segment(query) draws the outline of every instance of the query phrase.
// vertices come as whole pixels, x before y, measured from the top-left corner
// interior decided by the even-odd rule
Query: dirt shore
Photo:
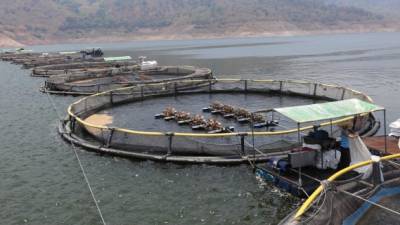
[[[26,41],[23,43],[18,42],[0,33],[0,48],[21,47],[27,45],[36,45],[78,43],[105,43],[120,42],[156,40],[179,40],[202,39],[238,38],[253,37],[267,37],[288,36],[311,35],[337,34],[346,33],[356,33],[379,32],[397,32],[400,30],[390,27],[372,27],[368,28],[362,27],[354,27],[347,29],[340,29],[318,30],[309,31],[299,30],[288,30],[271,32],[267,31],[256,32],[252,31],[241,31],[221,33],[220,34],[203,32],[199,33],[179,34],[159,34],[155,33],[139,34],[113,34],[105,36],[97,36],[74,38],[51,38],[43,40],[38,40],[34,39]]]

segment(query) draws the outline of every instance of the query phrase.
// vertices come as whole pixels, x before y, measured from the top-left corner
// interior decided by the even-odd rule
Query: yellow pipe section
[[[90,96],[85,97],[75,102],[68,107],[68,115],[76,119],[76,121],[85,126],[88,127],[100,129],[112,129],[130,134],[152,136],[165,136],[165,133],[161,132],[153,132],[133,130],[122,128],[113,128],[89,123],[85,121],[76,115],[72,111],[72,106],[80,103],[88,99],[93,97],[106,95],[112,92],[123,91],[133,89],[138,89],[142,86],[163,86],[169,83],[176,83],[174,82],[168,82],[160,84],[155,83],[143,85],[139,85],[131,87],[125,87],[117,89],[94,94]],[[187,137],[198,137],[211,138],[226,137],[237,136],[241,134],[259,136],[281,135],[295,133],[299,130],[296,128],[286,130],[273,132],[259,132],[229,133],[211,134],[189,133],[183,133],[179,132],[173,134],[176,136]],[[348,121],[354,118],[354,116],[351,116],[329,122],[321,123],[320,126],[324,126],[335,125]],[[221,82],[237,82],[244,81],[241,79],[215,79],[212,81]],[[279,80],[250,80],[253,82],[268,83],[279,82]],[[291,80],[286,80],[283,82],[303,84],[308,83],[307,81]],[[200,82],[204,82],[204,80],[184,80],[179,82],[187,83]],[[313,126],[307,126],[305,127],[301,127],[299,131],[312,130]],[[327,86],[340,87],[335,85],[320,84],[318,85]],[[353,92],[358,92],[352,89],[344,88]]]
[[[302,205],[296,213],[294,218],[297,219],[305,213],[314,201],[322,191],[324,187],[322,186],[324,185],[320,185],[309,197]],[[331,182],[335,180],[344,174],[350,171],[373,163],[372,159],[367,161],[364,161],[350,166],[343,169],[337,172],[328,178],[327,181]],[[389,155],[381,158],[381,161],[388,160],[396,158],[400,158],[400,154],[392,154],[394,155]]]

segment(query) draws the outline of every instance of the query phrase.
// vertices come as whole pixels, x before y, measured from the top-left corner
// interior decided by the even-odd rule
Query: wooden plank
[[[385,153],[385,137],[383,136],[372,136],[374,137],[369,137],[363,138],[363,140],[366,145],[369,149],[379,151]],[[393,137],[387,136],[387,153],[390,154],[395,154],[400,153],[400,150],[398,144],[399,140],[398,139]]]

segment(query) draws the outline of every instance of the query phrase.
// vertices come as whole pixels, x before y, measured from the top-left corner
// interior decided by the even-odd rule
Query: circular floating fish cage
[[[70,63],[85,62],[103,62],[104,60],[103,58],[99,57],[82,57],[80,54],[76,53],[74,54],[70,54],[62,55],[64,54],[50,55],[43,55],[31,57],[27,57],[18,58],[11,61],[16,64],[21,64],[24,69],[30,69],[36,67],[49,65],[60,64]]]
[[[0,55],[0,59],[4,61],[10,61],[15,64],[19,64],[23,65],[23,68],[28,69],[41,66],[59,64],[79,62],[101,62],[105,60],[100,56],[103,56],[103,51],[100,49],[91,49],[89,50],[84,50],[77,52],[56,52],[48,53],[44,52],[40,53],[29,51],[23,50],[19,50],[15,52],[7,52]]]
[[[39,53],[37,53],[29,51],[27,52],[9,52],[1,53],[0,56],[0,60],[5,61],[10,61],[12,62],[17,61],[21,59],[33,58],[34,57],[39,57],[43,54]]]
[[[276,114],[263,114],[266,110],[260,110],[260,107],[278,107],[290,105],[300,105],[355,98],[369,102],[373,101],[367,95],[345,87],[302,81],[218,79],[209,81],[199,80],[182,80],[132,86],[108,91],[85,97],[69,106],[67,118],[60,124],[59,131],[65,139],[93,151],[127,157],[179,163],[233,164],[264,161],[273,156],[298,146],[300,137],[298,131],[304,132],[313,129],[313,123],[298,127]],[[361,118],[363,132],[368,132],[377,122],[371,113]],[[332,121],[320,121],[321,128],[329,129],[333,126],[353,121],[353,116]],[[178,111],[170,107],[172,105],[186,111]],[[217,103],[213,100],[225,101],[231,104]],[[188,116],[189,113],[195,113],[199,115]],[[201,116],[209,117],[208,121]]]
[[[82,75],[90,73],[104,73],[121,70],[126,71],[133,71],[138,69],[138,62],[131,60],[127,61],[123,61],[95,62],[84,62],[72,63],[49,65],[36,67],[32,69],[32,76],[37,77],[49,77],[53,75],[77,75],[82,74]]]
[[[155,69],[145,70],[140,70],[135,65],[135,68],[125,66],[109,70],[95,71],[89,71],[82,73],[71,74],[50,76],[45,82],[43,89],[43,91],[56,94],[88,95],[128,86],[172,81],[185,80],[208,80],[213,78],[211,70],[207,68],[198,68],[190,66],[162,66]]]

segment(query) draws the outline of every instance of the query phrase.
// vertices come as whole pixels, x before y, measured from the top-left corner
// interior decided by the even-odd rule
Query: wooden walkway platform
[[[363,138],[363,140],[366,145],[369,149],[381,152],[385,154],[385,137],[383,136],[375,136],[371,137]],[[393,137],[387,136],[387,150],[386,154],[395,154],[400,153],[400,150],[398,144],[399,140],[398,139]]]

